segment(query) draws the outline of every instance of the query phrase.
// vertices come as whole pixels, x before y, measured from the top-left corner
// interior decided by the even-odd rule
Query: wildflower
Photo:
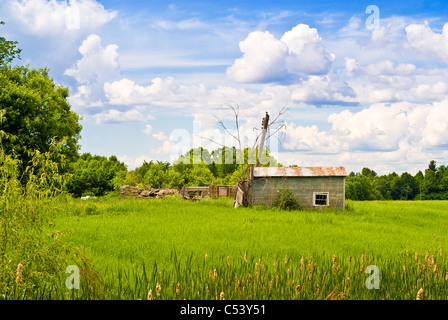
[[[147,296],[147,300],[152,300],[153,295],[152,294],[152,289],[150,289]]]
[[[421,300],[423,294],[423,290],[424,291],[421,287],[417,294],[416,299],[417,300]]]
[[[23,265],[20,262],[17,267],[16,274],[16,282],[18,285],[21,280],[22,276]]]

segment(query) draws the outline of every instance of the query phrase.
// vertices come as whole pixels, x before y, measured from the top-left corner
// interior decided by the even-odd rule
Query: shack
[[[343,210],[345,207],[345,181],[347,174],[344,167],[252,167],[249,181],[245,181],[241,188],[247,190],[247,203],[255,205],[271,205],[277,194],[278,190],[287,188],[293,192],[300,205],[305,208],[313,208],[317,207],[321,208],[328,207]],[[241,203],[235,203],[235,206],[245,205]],[[236,202],[241,202],[237,197]]]

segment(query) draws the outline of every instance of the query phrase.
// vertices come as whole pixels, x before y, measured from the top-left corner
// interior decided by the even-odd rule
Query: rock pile
[[[164,198],[174,196],[179,196],[180,194],[177,189],[151,189],[147,190],[142,188],[143,187],[137,186],[126,185],[120,187],[120,195],[122,198],[127,197],[150,198]]]

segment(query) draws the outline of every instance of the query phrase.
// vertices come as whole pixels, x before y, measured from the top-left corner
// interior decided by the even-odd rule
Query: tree
[[[48,68],[32,69],[25,66],[19,66],[11,67],[10,62],[18,56],[21,50],[16,48],[16,43],[0,37],[0,109],[6,112],[6,121],[2,124],[0,129],[7,133],[18,137],[13,144],[10,140],[3,145],[5,152],[12,154],[21,161],[21,171],[23,172],[31,159],[33,153],[37,150],[42,153],[47,152],[50,147],[50,143],[55,137],[57,141],[65,141],[62,152],[70,160],[76,159],[79,149],[78,142],[82,128],[79,123],[80,117],[71,110],[71,106],[67,101],[69,94],[69,89],[57,84],[50,77]]]
[[[22,50],[17,48],[16,45],[19,43],[16,41],[11,41],[7,40],[3,37],[0,37],[0,67],[6,66],[8,64],[12,62],[15,58],[19,58],[20,60],[20,54]],[[6,24],[2,21],[0,21],[0,26]]]
[[[77,197],[84,195],[102,196],[108,192],[112,191],[117,187],[116,182],[116,178],[126,176],[127,170],[125,164],[119,161],[115,155],[108,158],[103,156],[93,156],[89,153],[85,153],[80,156],[76,162],[72,162],[69,166],[69,171],[72,175],[72,177],[67,185],[68,191]]]

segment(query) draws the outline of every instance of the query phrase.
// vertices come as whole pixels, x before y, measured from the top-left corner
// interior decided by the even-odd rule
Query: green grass
[[[440,250],[447,248],[448,214],[448,202],[438,201],[348,202],[351,210],[342,211],[334,210],[282,211],[260,207],[234,209],[231,200],[226,199],[191,202],[177,198],[161,200],[155,199],[121,199],[114,196],[83,201],[76,199],[54,203],[57,207],[53,228],[64,231],[67,241],[82,247],[85,254],[92,260],[108,287],[109,299],[144,299],[150,288],[155,294],[156,283],[162,283],[163,295],[157,298],[172,299],[179,298],[174,289],[178,282],[184,288],[182,298],[215,299],[223,291],[226,298],[274,299],[310,299],[325,298],[335,289],[340,298],[363,299],[414,299],[419,288],[424,287],[426,297],[434,299],[447,299],[448,289],[443,289],[439,282],[444,282],[448,264]],[[368,275],[363,272],[368,264],[378,265],[381,276],[381,290],[367,290],[365,282]],[[250,274],[254,278],[256,262],[265,269],[259,273],[259,284],[246,282]],[[246,285],[244,293],[235,289],[237,282],[244,279]],[[310,270],[304,271],[313,260],[313,280],[307,280]],[[339,265],[338,272],[333,271],[333,254],[337,257]],[[438,272],[429,272],[433,267],[430,257],[435,257]],[[210,271],[218,269],[219,279],[209,278]],[[428,266],[425,270],[418,266],[418,261]],[[305,266],[300,269],[300,261],[303,256]],[[289,262],[284,265],[285,255]],[[363,254],[366,261],[361,263]],[[227,266],[227,256],[231,262]],[[191,288],[194,281],[196,289]],[[296,290],[298,283],[302,286]]]

